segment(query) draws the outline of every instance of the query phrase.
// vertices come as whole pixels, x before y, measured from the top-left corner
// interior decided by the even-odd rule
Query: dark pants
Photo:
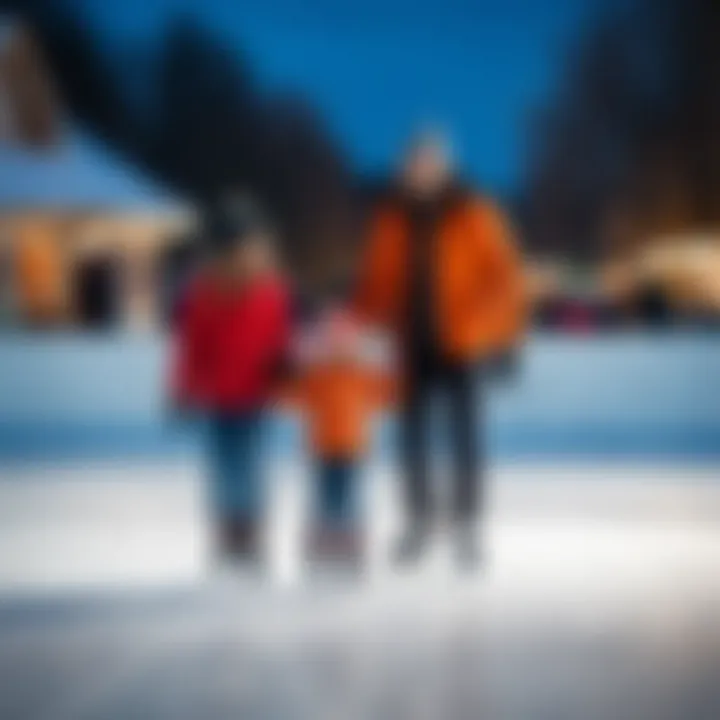
[[[431,506],[429,469],[433,444],[429,435],[429,428],[434,396],[440,392],[446,401],[451,468],[453,475],[453,517],[460,521],[476,517],[480,509],[480,493],[481,485],[479,457],[479,400],[477,372],[474,364],[453,364],[429,357],[420,357],[407,364],[407,390],[401,418],[401,436],[404,470],[405,498],[409,520],[425,522],[433,510]]]
[[[356,485],[357,463],[354,459],[342,458],[324,458],[318,460],[317,512],[316,517],[318,523],[328,525],[353,525],[357,519],[357,490]]]
[[[262,510],[262,492],[260,472],[261,451],[262,415],[260,411],[215,414],[209,419],[207,451],[211,483],[211,501],[217,519],[248,520],[255,519]]]

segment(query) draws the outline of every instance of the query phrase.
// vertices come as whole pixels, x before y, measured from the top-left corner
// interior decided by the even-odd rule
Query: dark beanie
[[[247,195],[227,197],[214,205],[209,211],[206,217],[206,224],[205,235],[209,251],[216,253],[220,253],[241,245],[248,237],[261,233],[269,233],[271,229],[267,218],[258,204]]]

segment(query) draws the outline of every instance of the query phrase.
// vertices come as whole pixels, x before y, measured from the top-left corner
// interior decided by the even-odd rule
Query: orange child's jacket
[[[281,400],[300,409],[307,424],[308,438],[313,451],[317,456],[327,459],[357,459],[364,453],[367,443],[373,414],[392,399],[391,380],[353,362],[328,360],[309,369],[284,389]]]
[[[446,212],[440,223],[434,251],[436,255],[433,268],[435,310],[441,348],[448,357],[460,360],[473,360],[484,355],[506,350],[516,342],[525,324],[525,295],[521,261],[506,221],[498,209],[488,202],[470,197],[460,200]],[[361,274],[356,309],[367,321],[396,330],[401,339],[404,331],[410,246],[407,218],[400,206],[389,205],[379,210],[373,222]]]

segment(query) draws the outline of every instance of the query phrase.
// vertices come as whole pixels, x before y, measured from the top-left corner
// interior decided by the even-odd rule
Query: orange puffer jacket
[[[295,406],[304,417],[309,445],[316,456],[327,459],[359,459],[365,451],[369,438],[373,415],[394,398],[393,381],[387,376],[352,362],[327,360],[314,365],[288,384],[281,394],[281,402]]]
[[[489,202],[467,197],[448,208],[441,220],[435,247],[434,277],[437,327],[443,352],[451,359],[472,360],[506,350],[517,341],[525,325],[526,308],[522,264],[507,223],[501,212]],[[361,274],[356,309],[367,321],[395,330],[402,339],[407,316],[406,307],[409,259],[408,219],[399,203],[392,203],[378,210],[371,226],[370,235]]]

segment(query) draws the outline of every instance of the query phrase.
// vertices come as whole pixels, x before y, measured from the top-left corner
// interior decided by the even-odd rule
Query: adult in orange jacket
[[[460,187],[454,178],[448,154],[441,138],[422,136],[411,147],[404,161],[398,190],[377,209],[371,227],[357,293],[356,309],[369,323],[384,326],[397,336],[404,377],[404,396],[401,421],[402,449],[408,524],[396,550],[398,562],[412,562],[420,557],[431,528],[432,512],[428,472],[430,443],[427,433],[432,397],[439,388],[446,393],[450,411],[450,430],[455,474],[453,515],[455,521],[458,561],[473,566],[479,558],[476,521],[480,506],[479,479],[477,369],[479,362],[508,349],[519,339],[524,323],[524,297],[520,259],[507,223],[499,209],[490,202]]]

